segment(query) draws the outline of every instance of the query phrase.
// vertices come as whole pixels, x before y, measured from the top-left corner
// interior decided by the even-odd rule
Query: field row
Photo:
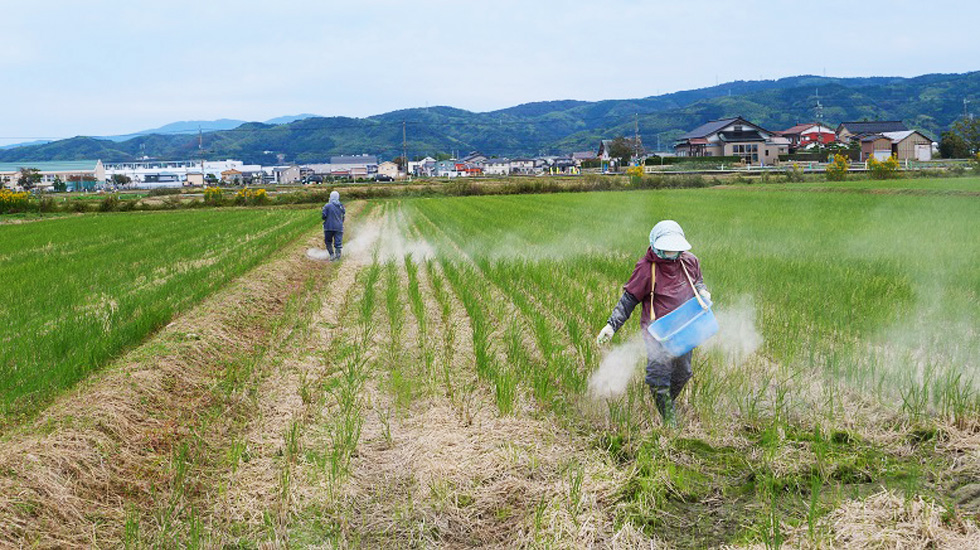
[[[124,349],[139,343],[149,334],[172,320],[174,316],[256,265],[317,222],[310,212],[222,210],[218,211],[96,215],[64,218],[4,227],[0,251],[0,321],[0,425],[20,415],[37,411],[51,396],[81,380]]]

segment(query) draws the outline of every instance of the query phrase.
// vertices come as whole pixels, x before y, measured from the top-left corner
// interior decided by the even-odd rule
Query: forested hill
[[[106,162],[132,160],[143,154],[159,159],[236,158],[250,163],[277,164],[280,154],[285,162],[309,163],[329,160],[330,155],[370,153],[392,158],[401,154],[404,124],[409,156],[478,150],[489,155],[512,156],[565,153],[596,148],[598,140],[633,135],[635,120],[647,148],[670,144],[675,137],[709,120],[740,115],[773,131],[814,119],[817,101],[822,105],[822,120],[834,127],[839,121],[868,119],[903,120],[911,127],[922,130],[935,139],[963,114],[964,98],[980,109],[980,71],[962,74],[934,74],[911,78],[888,77],[842,78],[803,76],[761,81],[737,81],[712,87],[638,99],[590,102],[569,100],[531,103],[491,112],[477,113],[449,107],[407,109],[365,118],[315,117],[284,124],[246,123],[234,129],[204,133],[202,152],[196,135],[147,135],[120,142],[82,137],[0,151],[0,162],[100,159]]]

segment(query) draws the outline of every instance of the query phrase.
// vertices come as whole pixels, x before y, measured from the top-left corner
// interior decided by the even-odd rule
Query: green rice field
[[[72,386],[128,347],[135,346],[182,311],[252,267],[316,223],[307,212],[224,210],[218,211],[75,216],[0,227],[0,392],[0,414],[3,418],[34,410],[57,392]]]

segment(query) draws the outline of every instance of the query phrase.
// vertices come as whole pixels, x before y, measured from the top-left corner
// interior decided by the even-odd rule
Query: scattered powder
[[[599,367],[589,378],[589,393],[596,399],[604,399],[615,398],[623,394],[631,380],[641,371],[641,367],[646,361],[645,346],[640,333],[636,333],[632,338],[623,343],[612,346],[603,356]]]
[[[702,345],[702,349],[719,351],[732,360],[739,361],[751,355],[762,345],[763,339],[756,325],[756,312],[750,296],[741,296],[731,305],[714,311],[719,325],[719,332]],[[604,399],[615,398],[623,394],[634,377],[640,373],[647,360],[645,346],[641,334],[637,333],[626,342],[612,346],[604,353],[598,369],[589,378],[589,393],[595,399]]]

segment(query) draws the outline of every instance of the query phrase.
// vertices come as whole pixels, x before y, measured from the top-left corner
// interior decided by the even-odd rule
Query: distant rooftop
[[[706,137],[722,129],[728,125],[738,120],[745,121],[740,117],[734,117],[723,119],[710,121],[680,136],[677,140],[683,140],[701,138]]]
[[[874,134],[888,132],[894,132],[907,131],[908,129],[902,121],[850,121],[841,123],[839,127],[844,127],[854,134]]]
[[[95,169],[98,160],[86,160],[82,161],[48,161],[42,162],[28,161],[0,163],[0,172],[14,172],[18,171],[22,168],[32,168],[37,169],[43,172],[72,171],[91,171]]]
[[[330,159],[330,164],[341,165],[347,164],[362,165],[375,165],[378,163],[376,155],[341,155],[339,156],[332,156]]]

